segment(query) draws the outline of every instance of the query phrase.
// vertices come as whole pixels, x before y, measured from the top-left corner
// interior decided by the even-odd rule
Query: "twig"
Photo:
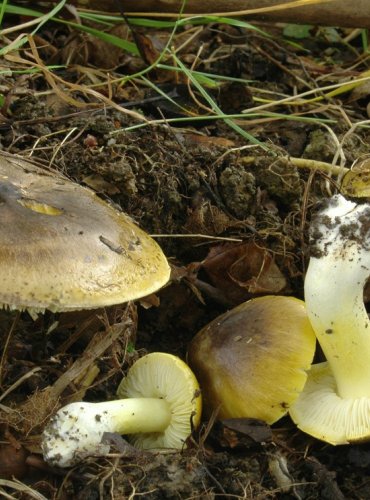
[[[3,487],[11,488],[25,494],[30,498],[32,498],[38,500],[48,500],[45,496],[33,489],[27,485],[17,480],[9,481],[11,480],[0,479],[0,486],[5,486]],[[7,497],[4,498],[15,498],[11,496]],[[3,493],[0,489],[0,493],[3,494]]]
[[[41,371],[41,367],[35,367],[21,377],[16,380],[10,387],[0,395],[0,401],[1,401],[26,380],[38,372]]]
[[[348,172],[349,170],[348,168],[338,165],[333,165],[329,163],[321,161],[302,158],[290,157],[283,156],[275,158],[284,162],[289,163],[299,168],[304,168],[308,169],[312,171],[321,171],[330,174],[338,175],[342,175]],[[243,163],[251,164],[257,161],[272,158],[267,156],[266,157],[260,156],[247,156],[242,158]]]

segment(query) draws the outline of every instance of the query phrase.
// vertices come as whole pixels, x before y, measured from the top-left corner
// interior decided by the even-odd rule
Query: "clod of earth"
[[[75,183],[56,173],[43,169],[20,157],[1,153],[0,158],[0,218],[1,222],[0,241],[0,305],[13,309],[27,310],[37,312],[46,310],[61,311],[97,308],[136,299],[155,292],[169,280],[170,269],[166,259],[160,248],[154,240],[134,224],[129,217],[96,196],[94,192]]]
[[[312,362],[315,349],[315,336],[307,316],[304,303],[296,298],[280,296],[265,296],[244,303],[217,318],[199,332],[191,342],[188,353],[188,361],[198,379],[202,389],[205,410],[209,413],[218,409],[218,417],[223,419],[245,417],[260,419],[272,424],[286,414],[290,406],[297,398],[307,379],[307,372]]]
[[[370,322],[363,301],[363,289],[370,272],[370,204],[349,201],[339,194],[330,199],[312,222],[310,231],[311,245],[311,256],[305,282],[305,298],[307,313],[327,361],[312,366],[305,388],[290,410],[291,417],[301,430],[317,438],[332,444],[347,444],[351,442],[370,440]]]
[[[104,433],[132,434],[133,445],[142,449],[165,448],[182,449],[186,444],[186,439],[190,436],[192,429],[198,426],[201,415],[201,397],[198,382],[189,367],[176,356],[164,353],[151,353],[139,359],[132,367],[119,386],[117,393],[123,399],[98,403],[86,403],[82,402],[72,403],[60,409],[45,428],[42,440],[42,446],[45,460],[51,464],[63,467],[72,466],[88,455],[106,455],[109,451],[109,445],[102,443]]]

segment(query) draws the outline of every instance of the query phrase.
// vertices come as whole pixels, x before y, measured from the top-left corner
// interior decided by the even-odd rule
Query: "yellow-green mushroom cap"
[[[248,301],[218,317],[199,332],[190,343],[188,354],[188,361],[201,386],[205,411],[210,412],[219,409],[218,418],[237,418],[244,417],[260,419],[272,424],[286,414],[291,404],[297,399],[305,384],[315,351],[315,336],[306,313],[304,302],[293,297],[267,296]]]
[[[180,449],[185,446],[186,440],[190,435],[193,429],[197,428],[200,422],[202,407],[202,399],[199,384],[194,374],[187,364],[176,356],[166,353],[151,353],[137,360],[131,368],[127,377],[123,379],[118,388],[117,395],[121,398],[152,398],[159,399],[167,403],[171,417],[168,425],[162,432],[154,432],[138,433],[130,436],[130,439],[136,447],[145,449],[162,448],[169,448]],[[147,418],[150,420],[150,414]]]
[[[337,384],[329,363],[325,362],[312,365],[304,390],[300,396],[291,407],[289,412],[292,419],[302,431],[318,439],[333,445],[340,445],[352,443],[369,441],[370,435],[370,398],[366,397],[356,398],[342,398],[337,392]]]
[[[168,263],[158,244],[123,213],[101,199],[92,191],[77,184],[56,173],[45,170],[22,158],[0,153],[0,305],[13,309],[40,311],[47,309],[61,311],[96,308],[133,300],[155,292],[168,281],[170,272]]]
[[[198,383],[190,368],[182,360],[171,354],[156,352],[147,355],[135,362],[119,386],[117,393],[120,399],[96,403],[80,402],[71,403],[63,407],[54,415],[45,428],[42,437],[42,447],[45,461],[54,466],[68,467],[91,455],[106,455],[111,447],[103,442],[104,433],[113,433],[124,434],[139,448],[147,449],[160,448],[182,449],[191,433],[199,424],[201,415],[201,396]]]

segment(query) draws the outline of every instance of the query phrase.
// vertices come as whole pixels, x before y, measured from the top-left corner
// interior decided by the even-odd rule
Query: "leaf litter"
[[[172,264],[172,281],[158,293],[134,305],[113,307],[105,310],[58,314],[48,313],[33,320],[25,313],[0,312],[1,361],[0,366],[0,494],[7,498],[212,498],[325,498],[367,498],[369,494],[369,444],[332,448],[301,434],[286,417],[271,428],[259,421],[218,422],[215,416],[190,437],[186,451],[164,453],[136,452],[119,436],[105,436],[112,448],[109,457],[90,457],[69,472],[52,469],[40,459],[40,434],[46,420],[60,405],[83,398],[92,402],[113,398],[120,379],[135,360],[148,351],[163,350],[185,358],[187,344],[200,328],[230,307],[252,297],[268,294],[287,294],[302,297],[303,279],[307,261],[307,226],[314,203],[341,188],[342,177],[359,157],[365,161],[369,154],[368,109],[368,55],[360,36],[349,30],[336,30],[334,41],[314,27],[292,40],[282,26],[259,24],[260,31],[216,21],[200,25],[184,24],[175,34],[163,28],[140,28],[135,39],[125,23],[119,23],[107,32],[125,43],[140,42],[137,53],[126,52],[88,33],[63,24],[49,22],[20,49],[9,51],[1,62],[0,91],[3,96],[0,126],[1,149],[33,158],[96,190],[104,198],[109,199],[156,237]],[[200,87],[178,68],[178,59],[189,68]],[[5,21],[11,26],[23,19],[10,16]],[[256,139],[257,143],[248,142],[243,132]],[[90,29],[101,28],[91,21]],[[8,33],[10,43],[17,35]]]

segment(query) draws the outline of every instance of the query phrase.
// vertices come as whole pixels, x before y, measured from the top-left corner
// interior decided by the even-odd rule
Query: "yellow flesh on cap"
[[[176,356],[165,353],[151,353],[137,360],[129,371],[127,377],[123,379],[117,391],[117,395],[121,398],[158,398],[167,402],[171,413],[171,423],[163,432],[151,432],[136,434],[128,437],[136,447],[145,449],[160,448],[173,448],[178,449],[183,447],[193,428],[197,428],[200,422],[202,403],[199,385],[189,366]],[[151,418],[149,413],[147,420]]]
[[[69,310],[97,308],[136,299],[154,292],[168,281],[170,270],[166,259],[157,243],[138,227],[124,214],[96,196],[94,192],[59,175],[40,168],[22,158],[0,153],[0,219],[2,224],[0,234],[0,305],[13,309],[50,310]]]
[[[218,418],[231,418],[246,417],[260,419],[272,424],[286,414],[290,406],[302,390],[307,378],[306,370],[310,368],[315,348],[315,336],[307,317],[304,302],[291,297],[267,296],[246,302],[217,318],[198,333],[190,344],[188,355],[188,360],[201,386],[205,408],[210,412],[219,408]]]

